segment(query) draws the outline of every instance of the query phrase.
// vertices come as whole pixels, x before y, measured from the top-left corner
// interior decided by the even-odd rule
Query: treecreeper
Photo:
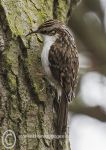
[[[33,33],[38,33],[44,36],[44,44],[43,49],[41,55],[42,66],[43,66],[45,73],[46,74],[51,85],[54,86],[57,92],[58,109],[57,116],[57,125],[58,133],[59,135],[63,135],[66,131],[67,127],[68,105],[68,102],[72,101],[72,100],[75,96],[75,90],[77,85],[78,75],[79,62],[78,57],[78,53],[74,38],[71,30],[59,20],[48,20],[39,26],[37,30],[32,32],[27,35],[29,35]]]

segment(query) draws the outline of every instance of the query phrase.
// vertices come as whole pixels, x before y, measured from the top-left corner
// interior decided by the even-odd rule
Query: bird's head
[[[49,20],[45,22],[39,26],[37,30],[33,31],[32,32],[27,35],[29,35],[33,33],[38,33],[44,36],[46,35],[51,36],[53,36],[59,33],[59,30],[62,29],[63,25],[64,26],[60,21],[56,20]]]

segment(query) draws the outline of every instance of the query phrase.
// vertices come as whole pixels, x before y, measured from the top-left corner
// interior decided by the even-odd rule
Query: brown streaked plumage
[[[40,26],[38,28],[35,32],[31,32],[34,33],[39,33],[43,35],[44,37],[44,45],[41,57],[42,61],[42,64],[46,73],[51,84],[54,85],[57,90],[59,102],[58,115],[57,128],[58,126],[58,134],[64,134],[66,130],[67,125],[68,105],[68,101],[72,100],[73,99],[77,83],[78,69],[79,65],[77,48],[76,47],[72,33],[64,24],[57,20],[49,20],[45,22]]]

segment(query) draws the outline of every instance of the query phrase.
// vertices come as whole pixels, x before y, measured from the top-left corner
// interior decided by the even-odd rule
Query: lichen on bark
[[[31,30],[35,30],[39,24],[48,19],[53,18],[53,0],[49,1],[45,0],[0,0],[0,129],[1,137],[5,130],[10,129],[14,131],[16,136],[16,142],[15,149],[19,150],[22,149],[51,150],[55,149],[53,145],[53,140],[44,138],[43,137],[39,138],[30,138],[36,135],[48,135],[55,134],[53,119],[53,98],[50,93],[49,88],[43,79],[44,75],[41,64],[40,57],[41,50],[42,46],[42,42],[39,38],[34,35],[26,38],[25,35]],[[66,1],[59,0],[58,14],[58,18],[64,21],[67,14],[67,10],[69,6],[67,5]],[[0,149],[5,149],[5,148],[0,140]]]

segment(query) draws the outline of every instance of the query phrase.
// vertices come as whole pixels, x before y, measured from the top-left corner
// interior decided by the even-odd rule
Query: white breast
[[[51,44],[52,46],[55,41],[57,37],[55,36],[46,36],[48,35],[44,36],[44,44],[41,56],[42,65],[45,71],[45,72],[48,76],[49,77],[53,76],[51,74],[51,73],[49,65],[49,59],[48,61],[49,51],[51,46]]]
[[[58,95],[58,101],[60,96],[61,97],[62,90],[60,85],[58,83],[53,77],[49,66],[50,64],[48,59],[49,55],[49,51],[52,44],[53,46],[54,41],[55,42],[57,38],[57,36],[44,36],[44,44],[41,56],[42,65],[45,71],[46,75],[47,75],[50,82],[52,86],[53,86],[57,89]]]

